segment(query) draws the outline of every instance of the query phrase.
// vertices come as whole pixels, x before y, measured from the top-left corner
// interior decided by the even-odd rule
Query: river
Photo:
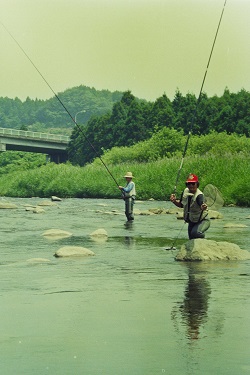
[[[0,373],[4,375],[38,375],[42,374],[65,375],[147,375],[167,374],[172,375],[227,375],[250,374],[250,290],[249,286],[250,270],[250,261],[241,261],[184,263],[173,260],[177,250],[166,250],[174,241],[177,248],[187,240],[187,227],[173,215],[136,215],[132,226],[125,226],[123,200],[85,199],[66,199],[52,206],[44,207],[45,212],[38,214],[24,210],[27,204],[37,205],[46,199],[35,198],[27,199],[1,198],[17,205],[18,209],[1,209],[1,248],[0,271],[1,275],[0,344],[1,354]],[[250,251],[250,229],[249,208],[224,207],[220,210],[224,219],[213,220],[205,238],[237,243],[242,249]],[[82,246],[94,251],[95,256],[74,258],[54,258],[54,252],[65,245]],[[44,231],[52,228],[72,232],[72,237],[52,241],[43,236]],[[149,202],[136,202],[135,208],[140,210],[173,207],[170,202]],[[106,229],[108,236],[107,241],[94,241],[89,234],[100,228]],[[248,225],[244,228],[225,229],[224,224],[231,222]],[[45,258],[46,262],[28,262],[32,258]]]

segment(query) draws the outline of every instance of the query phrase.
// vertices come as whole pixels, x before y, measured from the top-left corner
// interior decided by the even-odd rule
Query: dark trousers
[[[203,219],[203,220],[197,223],[195,223],[189,222],[188,227],[188,231],[189,239],[201,238],[205,238],[205,233],[204,233],[210,226],[210,220],[208,219]]]
[[[128,197],[127,199],[127,197],[123,200],[125,200],[125,214],[126,216],[128,221],[130,221],[134,220],[133,209],[134,203],[134,199],[132,197]]]

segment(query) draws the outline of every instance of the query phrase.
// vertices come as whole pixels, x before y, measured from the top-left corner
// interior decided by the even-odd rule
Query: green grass
[[[181,161],[180,157],[164,158],[155,161],[142,163],[135,162],[111,165],[107,166],[108,170],[101,164],[95,163],[83,167],[73,166],[69,163],[57,165],[52,163],[33,169],[17,171],[2,175],[0,182],[0,196],[19,197],[30,197],[34,196],[47,197],[54,195],[62,197],[95,198],[120,198],[120,192],[116,184],[124,185],[125,181],[123,177],[127,171],[132,171],[136,185],[137,199],[146,200],[150,198],[157,200],[168,200],[174,188]],[[177,196],[185,186],[185,179],[190,172],[198,175],[201,189],[210,183],[216,186],[222,193],[226,205],[233,204],[244,206],[250,206],[250,195],[249,191],[250,181],[250,157],[239,154],[233,155],[229,154],[224,156],[187,156],[184,161],[177,184]]]

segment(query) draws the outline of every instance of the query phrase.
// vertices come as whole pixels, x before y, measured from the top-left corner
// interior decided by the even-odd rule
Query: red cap
[[[198,182],[198,176],[197,176],[193,174],[189,174],[189,176],[187,178],[186,183],[191,182]]]

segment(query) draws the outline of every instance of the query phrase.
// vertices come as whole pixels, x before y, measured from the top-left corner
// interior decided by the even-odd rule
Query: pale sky
[[[61,92],[69,88],[82,85],[93,87],[98,90],[123,91],[130,90],[134,96],[154,101],[165,93],[172,100],[177,89],[184,95],[189,92],[198,96],[219,21],[225,0],[0,0],[0,20],[22,47],[56,93]],[[250,0],[227,0],[222,21],[203,89],[209,96],[222,95],[226,86],[232,92],[237,92],[243,88],[250,92]],[[0,23],[1,56],[0,61],[0,97],[19,98],[24,101],[28,96],[32,99],[47,99],[53,97],[53,93]]]

